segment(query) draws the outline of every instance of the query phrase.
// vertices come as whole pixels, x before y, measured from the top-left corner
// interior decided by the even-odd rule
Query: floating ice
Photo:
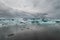
[[[15,24],[19,25],[30,24],[53,24],[60,23],[60,19],[52,19],[48,20],[50,19],[45,19],[35,18],[31,18],[24,21],[23,18],[9,18],[11,19],[5,18],[0,18],[0,26],[5,25],[17,25]]]

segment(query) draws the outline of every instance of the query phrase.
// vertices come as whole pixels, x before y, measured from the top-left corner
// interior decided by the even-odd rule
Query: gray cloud
[[[21,17],[31,17],[29,16],[33,17],[29,14],[27,14],[28,12],[21,11],[14,9],[11,8],[6,6],[7,5],[3,5],[5,4],[0,1],[0,19],[2,17],[6,18],[10,18]]]
[[[0,1],[0,17],[5,17],[5,16],[8,17],[9,16],[9,17],[27,17],[28,16],[28,17],[34,17],[32,16],[33,13],[34,15],[37,14],[38,15],[40,13],[41,14],[41,13],[44,14],[44,13],[47,13],[48,15],[46,15],[47,17],[52,17],[52,18],[60,18],[60,0],[18,0],[17,2],[16,0],[14,1],[14,0],[8,0],[8,1],[6,0],[7,3],[10,4],[10,7],[7,6],[6,5]],[[17,10],[9,7],[10,7],[15,7],[15,8],[18,8]],[[19,6],[21,10],[20,10],[20,13],[18,9],[19,9]],[[16,4],[14,4],[15,2],[16,1]],[[12,5],[11,3],[13,3]],[[37,12],[35,12],[36,10]],[[32,13],[31,13],[32,10]],[[3,0],[4,1],[4,0]],[[9,2],[9,3],[8,2]],[[37,17],[38,17],[38,16]]]

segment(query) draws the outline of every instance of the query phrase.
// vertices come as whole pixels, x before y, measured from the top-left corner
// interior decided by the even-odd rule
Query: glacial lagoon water
[[[4,22],[3,21],[2,25],[0,21],[0,40],[59,40],[60,38],[60,25],[59,20],[56,24],[56,22],[50,22],[52,21],[48,22],[35,22],[35,24],[32,20],[32,22],[17,22],[19,23],[13,22],[6,22],[8,23]]]

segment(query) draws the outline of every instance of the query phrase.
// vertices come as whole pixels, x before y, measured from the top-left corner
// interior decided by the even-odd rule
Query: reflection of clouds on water
[[[26,39],[27,38],[28,39],[29,38],[29,39],[32,39],[33,38],[34,39],[34,37],[38,38],[38,39],[42,37],[43,39],[45,36],[43,35],[48,34],[49,36],[46,35],[46,38],[50,37],[51,36],[51,37],[53,36],[53,37],[56,37],[58,39],[60,37],[60,33],[59,32],[60,32],[60,28],[59,25],[44,25],[42,24],[42,25],[21,25],[21,26],[20,25],[10,25],[6,27],[2,27],[2,28],[0,28],[2,30],[0,31],[1,33],[0,32],[1,40],[3,39],[3,40],[10,40],[10,39],[14,39],[15,38],[17,40],[17,39],[22,39],[23,36],[23,39]],[[4,36],[4,39],[3,39]],[[40,36],[40,35],[42,35]],[[21,37],[19,38],[19,37]],[[58,36],[57,35],[58,35]],[[43,37],[42,36],[43,36]],[[58,37],[58,38],[57,37]]]

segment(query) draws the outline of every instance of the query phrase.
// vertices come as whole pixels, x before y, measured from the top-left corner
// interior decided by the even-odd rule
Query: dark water
[[[27,25],[12,25],[2,26],[0,29],[0,40],[60,40],[60,24],[50,24],[52,25],[48,24],[36,25],[37,24],[32,25],[34,24],[31,25],[29,24]]]

